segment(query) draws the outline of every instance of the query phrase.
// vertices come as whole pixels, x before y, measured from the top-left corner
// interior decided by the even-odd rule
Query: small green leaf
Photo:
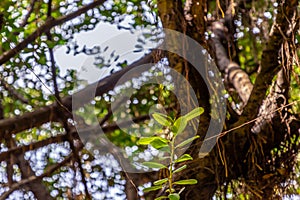
[[[166,192],[169,193],[174,193],[175,191],[175,189],[171,188],[172,189],[167,189]]]
[[[179,194],[177,193],[171,193],[173,194],[169,194],[168,197],[170,200],[179,200],[180,198]]]
[[[188,154],[183,154],[181,157],[175,160],[175,163],[183,162],[189,160],[193,160],[193,158]]]
[[[156,149],[160,149],[164,147],[167,147],[168,146],[168,142],[169,142],[167,139],[159,137],[156,137],[150,144]]]
[[[158,190],[162,188],[162,185],[157,185],[159,186],[153,186],[143,189],[143,192],[147,192],[154,191]]]
[[[169,145],[164,147],[163,147],[159,149],[159,150],[164,152],[171,153],[170,146]],[[166,157],[162,157],[163,159],[166,158],[170,158],[170,156]]]
[[[174,182],[173,184],[182,185],[190,185],[197,184],[197,180],[195,179],[188,179],[186,180],[182,180]]]
[[[179,144],[174,148],[177,148],[182,147],[188,144],[194,140],[200,137],[201,136],[196,135],[198,136],[195,136],[186,140]]]
[[[158,180],[153,183],[155,185],[161,185],[167,182],[168,180],[168,178],[166,178]]]
[[[187,121],[189,121],[196,117],[200,116],[204,111],[205,110],[201,107],[197,107],[199,108],[196,108],[184,116],[185,117]]]
[[[186,121],[185,117],[180,117],[175,121],[174,125],[175,131],[174,129],[174,134],[175,136],[179,134],[186,128],[187,124],[187,119]]]
[[[47,61],[46,57],[40,57],[39,62],[40,64],[45,65]]]
[[[166,168],[166,166],[160,163],[152,162],[145,162],[141,163],[145,166],[146,166],[150,168],[156,168],[157,169]]]
[[[168,116],[161,113],[153,113],[152,115],[155,120],[159,123],[164,126],[168,126],[168,128],[171,124],[171,123],[168,118]]]
[[[137,143],[137,144],[142,145],[149,145],[152,141],[156,139],[156,137],[143,137],[139,139]]]
[[[51,41],[46,41],[46,43],[49,49],[50,48],[54,48],[56,44],[57,43],[55,43]]]
[[[173,171],[173,173],[177,173],[187,168],[187,165],[184,165],[179,168]]]
[[[158,200],[167,199],[169,197],[165,196],[161,196],[156,198],[153,200]]]

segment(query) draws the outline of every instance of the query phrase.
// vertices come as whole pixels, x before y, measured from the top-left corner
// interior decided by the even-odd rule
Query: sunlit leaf
[[[168,180],[168,178],[166,178],[158,180],[153,183],[155,185],[161,185],[167,182]]]
[[[200,137],[201,136],[196,135],[198,136],[195,136],[191,138],[189,138],[176,146],[175,148],[179,148],[184,146],[188,144],[196,139]]]
[[[195,179],[185,179],[187,180],[182,180],[174,182],[173,184],[182,185],[192,185],[197,184],[197,180]]]
[[[178,163],[183,162],[189,160],[193,160],[193,158],[188,154],[183,154],[181,157],[175,160],[175,163]]]
[[[159,186],[153,186],[143,189],[143,192],[147,192],[154,191],[158,190],[162,188],[162,185],[157,185]]]
[[[161,113],[153,113],[152,115],[155,120],[159,123],[164,126],[168,126],[167,127],[171,125],[171,123],[168,118],[168,116]]]
[[[160,137],[157,137],[152,141],[150,143],[154,148],[159,149],[163,148],[164,147],[168,147],[168,140],[165,139]]]
[[[173,194],[169,194],[168,197],[170,200],[179,200],[180,199],[180,195],[177,193],[171,193]]]
[[[152,141],[156,139],[156,137],[143,137],[139,139],[137,143],[137,144],[142,145],[149,145]]]
[[[201,107],[197,107],[199,108],[196,108],[190,112],[185,115],[184,117],[185,117],[187,121],[189,121],[196,117],[200,116],[204,111],[205,110]]]
[[[184,165],[182,166],[177,169],[173,171],[173,173],[177,173],[182,171],[183,170],[187,168],[187,165]]]
[[[187,119],[186,121],[185,117],[179,117],[175,122],[173,128],[174,126],[174,134],[175,136],[181,133],[186,128],[187,124]]]

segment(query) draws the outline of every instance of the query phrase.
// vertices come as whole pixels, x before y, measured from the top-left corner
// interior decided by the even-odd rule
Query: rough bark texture
[[[181,194],[184,199],[211,199],[219,185],[223,183],[227,180],[232,180],[242,176],[249,181],[259,179],[258,177],[263,175],[264,171],[267,167],[264,163],[259,161],[263,154],[268,154],[271,149],[279,145],[277,141],[282,141],[285,131],[281,129],[283,132],[275,136],[273,130],[277,130],[275,126],[267,128],[261,124],[261,131],[255,135],[251,132],[251,123],[244,124],[254,119],[258,114],[258,108],[264,109],[264,106],[269,108],[267,101],[263,102],[267,90],[270,86],[272,80],[279,70],[280,66],[278,62],[273,62],[278,59],[280,47],[284,41],[284,37],[281,32],[286,33],[290,33],[295,31],[289,22],[295,19],[297,7],[297,1],[291,1],[287,2],[279,2],[282,7],[278,13],[262,56],[261,65],[261,70],[253,87],[247,73],[240,69],[239,65],[231,60],[226,49],[227,37],[229,27],[225,28],[224,21],[213,22],[211,29],[214,34],[211,45],[211,51],[214,52],[215,58],[219,68],[228,82],[239,96],[245,107],[244,111],[236,123],[225,125],[230,128],[242,126],[239,128],[222,135],[214,149],[206,157],[195,159],[190,165],[189,170],[178,179],[193,178],[197,177],[198,184],[190,187]],[[268,185],[265,181],[261,180],[262,191],[255,193],[258,198],[271,198],[273,189],[276,183]],[[165,9],[158,6],[159,10],[165,15],[169,15],[175,11],[171,9]],[[161,17],[164,27],[171,28],[169,18]],[[189,81],[196,83],[199,82],[196,77],[191,76]],[[270,94],[277,103],[281,97]],[[209,120],[203,120],[200,125],[205,127]],[[277,108],[282,104],[273,104],[272,109]],[[280,124],[277,117],[273,116],[276,124]],[[262,143],[261,138],[273,138],[263,142]],[[195,40],[200,39],[196,35],[191,35]],[[277,86],[277,92],[284,92],[284,88],[278,90]],[[186,6],[186,10],[190,8],[191,3]],[[184,32],[185,26],[183,24],[181,31]],[[178,26],[173,25],[175,30],[178,30]],[[203,101],[203,95],[198,101]],[[263,172],[258,172],[261,166]],[[296,131],[300,125],[296,125]],[[173,54],[170,61],[172,61],[174,56]],[[193,27],[197,29],[197,24]],[[260,167],[252,166],[256,164]],[[191,16],[185,18],[191,19]],[[267,159],[263,159],[265,163]],[[226,19],[231,18],[227,16]],[[192,24],[188,21],[189,25]]]

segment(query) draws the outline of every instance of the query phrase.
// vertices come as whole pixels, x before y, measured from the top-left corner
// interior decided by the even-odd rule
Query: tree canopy
[[[0,155],[0,199],[150,199],[277,199],[287,197],[294,197],[300,193],[299,162],[300,106],[299,21],[299,2],[295,0],[216,0],[212,1],[184,0],[127,1],[123,0],[25,0],[19,1],[0,0]],[[104,23],[117,27],[120,32],[135,35],[134,50],[128,47],[132,42],[125,36],[111,37],[107,34],[108,43],[90,45],[79,44],[76,37],[84,32],[96,31]],[[67,54],[75,57],[84,55],[93,60],[90,69],[61,68],[55,53],[59,47],[64,47]],[[103,74],[95,84],[80,78],[80,71],[88,70],[91,75],[97,72],[92,69],[100,69]]]

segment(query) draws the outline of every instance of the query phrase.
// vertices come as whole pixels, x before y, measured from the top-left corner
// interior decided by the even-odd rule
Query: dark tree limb
[[[259,111],[258,118],[255,123],[251,130],[252,133],[258,134],[264,129],[265,129],[268,124],[272,123],[272,119],[282,111],[277,111],[277,108],[279,108],[288,104],[288,94],[290,83],[289,76],[290,70],[286,71],[282,69],[283,70],[280,70],[277,76],[277,80],[276,81],[271,89],[271,91],[263,102],[263,104],[260,108]],[[285,110],[288,108],[283,108],[281,109]]]
[[[44,140],[39,141],[26,145],[13,147],[9,149],[6,151],[0,153],[0,161],[7,161],[10,157],[11,154],[18,155],[22,153],[24,153],[28,151],[36,150],[39,148],[46,146],[50,144],[56,144],[61,143],[67,141],[69,136],[66,134],[61,134],[56,136],[50,137]],[[108,134],[120,128],[118,127],[120,126],[125,127],[129,127],[130,124],[131,126],[131,120],[129,121],[119,122],[117,126],[116,122],[111,124],[103,126],[100,122],[99,125],[102,129],[105,134]],[[96,130],[98,130],[98,125],[96,126],[86,126],[78,129],[83,135],[87,135],[85,139],[88,139],[93,140],[98,138],[90,138],[89,135],[93,136],[97,134]],[[109,143],[108,145],[106,142],[102,142],[104,143],[101,143],[101,148],[109,150],[106,152],[113,154],[117,151],[112,149],[111,149]],[[133,122],[138,123],[145,120],[149,119],[149,118],[148,114],[144,116],[140,116],[134,119],[133,118]],[[75,136],[78,133],[73,132],[69,133]]]
[[[55,102],[54,104],[47,106],[42,107],[32,112],[25,113],[21,116],[17,116],[9,119],[0,120],[0,138],[3,138],[4,134],[14,134],[22,131],[28,129],[35,127],[38,127],[47,122],[55,121],[59,121],[58,113],[56,111],[59,105]],[[72,108],[77,109],[83,105],[87,103],[93,99],[82,98],[90,95],[91,94],[95,94],[95,96],[100,96],[109,91],[113,89],[115,85],[110,83],[117,83],[120,78],[126,73],[142,64],[149,63],[152,61],[152,52],[137,61],[131,64],[127,67],[95,83],[88,86],[82,90],[74,94],[77,98],[81,98],[85,100],[80,102],[80,105],[72,105],[72,95],[68,96],[62,99],[62,106],[71,112]],[[96,86],[96,92],[94,90]]]
[[[242,119],[240,117],[239,123],[241,124],[247,121],[247,120],[255,118],[258,114],[260,105],[265,97],[268,88],[271,83],[273,78],[281,68],[278,59],[281,48],[283,43],[286,39],[291,37],[297,30],[293,30],[295,21],[298,14],[297,7],[299,2],[296,0],[292,0],[290,1],[278,1],[278,5],[280,5],[276,19],[272,27],[269,38],[263,51],[261,63],[261,68],[260,72],[257,77],[251,94],[248,102],[244,110]]]
[[[225,40],[227,44],[226,35],[227,29],[222,22],[214,22],[212,25],[212,30],[215,36],[211,39],[212,43],[211,42],[213,51],[214,50],[218,68],[224,75],[226,80],[235,90],[239,96],[242,101],[244,105],[246,105],[253,87],[249,77],[247,73],[241,69],[239,65],[236,63],[230,60],[228,53],[223,45],[223,40]]]

